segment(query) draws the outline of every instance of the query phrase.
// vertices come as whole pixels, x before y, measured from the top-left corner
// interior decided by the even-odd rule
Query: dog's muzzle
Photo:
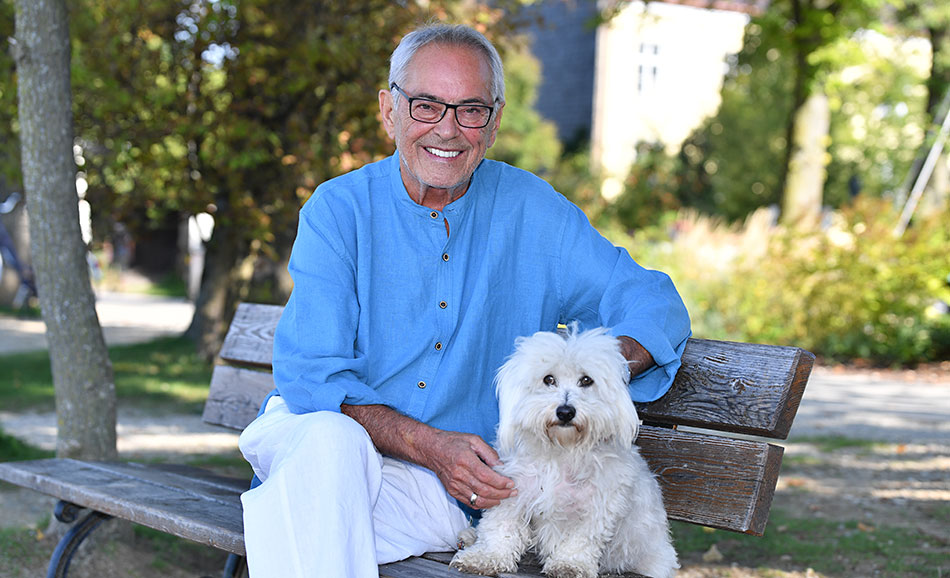
[[[576,416],[576,411],[574,407],[570,405],[565,404],[556,408],[555,413],[561,425],[567,425]]]

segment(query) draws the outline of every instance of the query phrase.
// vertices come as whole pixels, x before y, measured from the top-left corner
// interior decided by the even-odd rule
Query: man
[[[275,334],[274,371],[277,392],[241,437],[241,448],[262,484],[243,495],[249,568],[253,578],[295,576],[376,577],[376,565],[435,550],[450,550],[476,510],[489,508],[517,492],[511,480],[493,471],[499,459],[490,445],[499,416],[492,383],[494,373],[512,350],[515,338],[576,320],[583,326],[607,325],[619,337],[632,374],[631,395],[642,402],[656,399],[669,388],[690,330],[687,314],[667,275],[644,270],[595,232],[581,211],[532,174],[484,158],[499,128],[504,104],[503,70],[496,50],[474,29],[441,25],[423,28],[406,36],[392,55],[389,88],[378,93],[383,125],[397,147],[394,156],[322,184],[304,206],[289,269],[296,283]]]

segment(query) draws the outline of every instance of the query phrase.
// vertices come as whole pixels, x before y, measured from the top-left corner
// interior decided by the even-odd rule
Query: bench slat
[[[765,442],[724,438],[719,436],[643,426],[637,441],[641,453],[657,476],[663,492],[665,505],[669,519],[682,521],[759,536],[764,533],[784,449]]]
[[[202,418],[206,423],[242,430],[256,417],[263,401],[275,385],[272,374],[254,370],[227,366],[216,366],[213,371],[211,383]]]
[[[240,495],[247,487],[247,481],[225,478],[200,469],[181,466],[172,469],[132,463],[86,462],[70,459],[47,459],[33,461],[0,463],[0,479],[45,493],[67,501],[170,534],[244,556],[243,529]]]
[[[536,556],[533,552],[527,552],[519,564],[518,572],[513,574],[510,573],[500,574],[498,578],[532,578],[545,576],[541,573],[541,565]],[[423,555],[421,558],[428,560],[436,561],[447,566],[455,554],[452,552],[431,552]],[[611,578],[650,578],[634,572],[629,572],[621,575],[610,574]],[[460,573],[455,573],[450,576],[466,577],[470,577],[473,575]],[[440,577],[449,575],[444,573],[442,574],[436,574]],[[381,566],[380,569],[386,568],[386,566]],[[393,576],[393,578],[402,578]]]
[[[247,488],[247,481],[217,476],[201,469],[185,466],[145,466],[133,463],[82,462],[74,460],[38,460],[29,462],[9,462],[0,464],[0,478],[63,499],[199,542],[212,544],[237,554],[242,549],[239,494]],[[645,458],[658,476],[664,495],[669,518],[761,536],[764,531],[771,499],[777,479],[782,449],[763,442],[727,439],[711,435],[644,426],[637,441]]]
[[[669,392],[656,402],[638,405],[638,412],[644,421],[701,427],[715,430],[785,439],[791,427],[815,359],[813,354],[800,348],[698,339],[690,339],[683,354],[682,365]]]
[[[814,363],[814,355],[800,348],[720,341],[691,338],[684,352],[682,366],[669,392],[658,401],[648,404],[637,404],[641,419],[651,423],[694,426],[713,430],[783,439],[787,436],[799,405],[808,376]],[[273,334],[283,308],[279,306],[244,303],[239,306],[221,351],[221,359],[235,364],[269,368],[272,360]]]
[[[283,306],[248,303],[239,304],[224,341],[219,355],[221,359],[239,365],[249,365],[268,368],[272,366],[272,354],[274,333],[282,312]]]

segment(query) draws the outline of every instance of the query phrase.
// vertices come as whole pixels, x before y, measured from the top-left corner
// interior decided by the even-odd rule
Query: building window
[[[638,94],[643,95],[648,95],[656,91],[658,80],[658,74],[660,58],[659,55],[659,45],[650,43],[641,43],[639,49],[638,82],[637,84]]]

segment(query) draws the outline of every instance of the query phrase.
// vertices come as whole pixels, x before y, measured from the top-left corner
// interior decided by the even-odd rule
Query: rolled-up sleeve
[[[289,264],[289,270],[294,282],[294,289],[278,324],[274,338],[273,367],[277,391],[294,413],[301,413],[324,410],[339,411],[342,403],[357,405],[382,403],[382,398],[365,380],[365,357],[355,347],[359,316],[355,264],[338,235],[335,226],[315,216],[315,203],[310,203],[301,211],[297,237]]]
[[[635,377],[629,384],[633,401],[646,402],[657,399],[667,392],[680,366],[682,354],[691,332],[688,312],[669,276],[662,272],[645,269],[634,261],[626,250],[614,246],[593,228],[579,209],[567,209],[562,232],[560,265],[561,297],[564,308],[563,321],[577,320],[586,326],[600,325],[608,327],[615,336],[628,336],[640,343],[652,356],[656,365]]]

